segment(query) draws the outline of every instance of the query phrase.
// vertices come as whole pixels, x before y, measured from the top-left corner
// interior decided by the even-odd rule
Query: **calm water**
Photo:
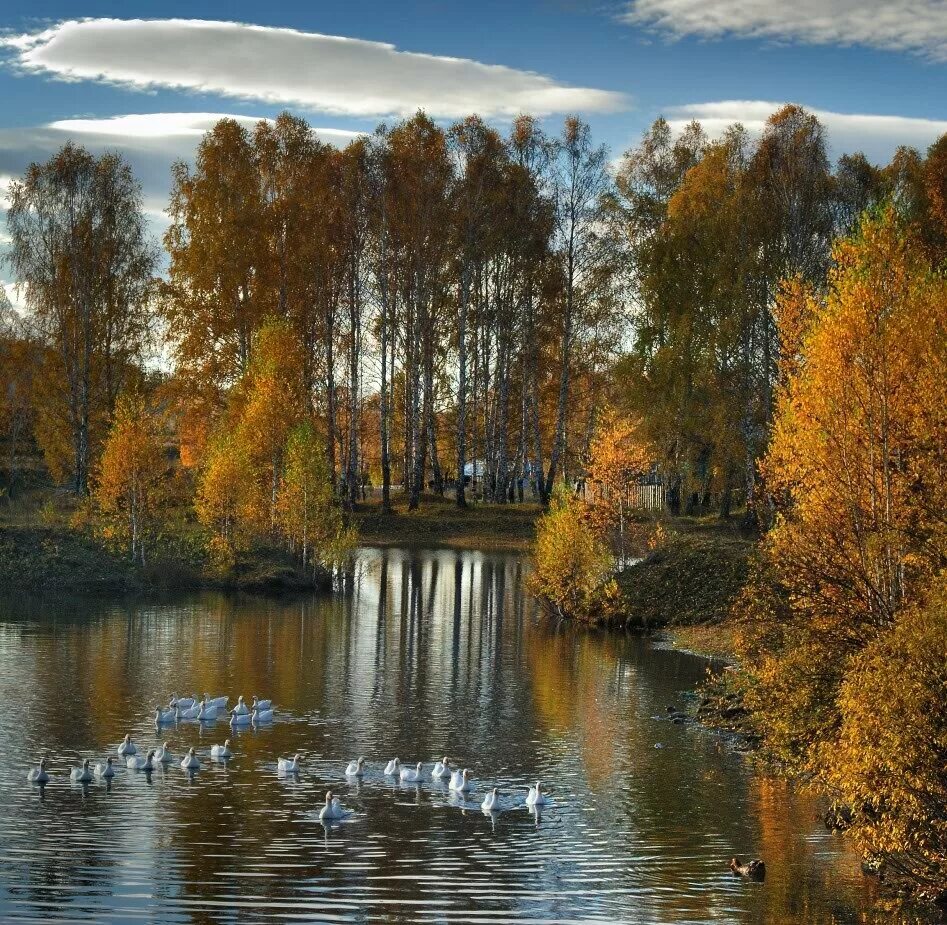
[[[825,832],[812,799],[753,772],[742,757],[714,733],[668,723],[664,710],[703,677],[707,663],[636,640],[558,629],[540,616],[523,592],[523,567],[517,557],[448,552],[364,551],[356,578],[343,596],[290,603],[205,595],[167,602],[44,602],[6,599],[0,607],[0,893],[0,921],[88,921],[234,922],[271,920],[447,922],[873,922],[871,890],[843,839]],[[157,736],[149,716],[173,692],[273,696],[278,719],[271,727],[232,735],[235,758],[225,767],[208,761],[210,745],[227,737],[227,725],[184,724]],[[175,765],[149,776],[120,769],[111,786],[71,784],[69,766],[112,753],[126,731],[143,747],[167,738],[178,755],[193,744],[205,763],[192,779]],[[430,761],[446,753],[473,770],[479,789],[471,810],[453,804],[444,786],[394,784],[381,775],[383,760]],[[764,885],[736,881],[725,868],[733,853],[764,857],[770,873]],[[331,829],[323,828],[315,815],[330,785],[355,814]],[[527,783],[539,776],[555,801],[538,819],[521,804]],[[25,782],[26,771],[45,753],[55,776],[43,793]],[[500,785],[505,811],[491,819],[476,807],[486,786]],[[361,785],[345,782],[345,762],[363,753],[372,764]],[[280,778],[275,760],[298,751],[304,758],[299,778]]]

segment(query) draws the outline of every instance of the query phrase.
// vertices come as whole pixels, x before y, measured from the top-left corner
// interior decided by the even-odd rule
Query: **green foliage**
[[[305,420],[291,431],[287,440],[285,472],[278,494],[277,508],[281,530],[293,549],[297,551],[304,570],[318,566],[331,567],[344,561],[349,555],[355,543],[354,531],[347,527],[334,500],[325,450],[311,422]]]

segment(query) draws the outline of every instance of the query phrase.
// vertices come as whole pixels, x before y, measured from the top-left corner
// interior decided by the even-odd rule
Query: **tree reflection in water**
[[[664,707],[701,681],[707,665],[690,655],[653,649],[649,642],[558,625],[544,618],[524,591],[525,564],[515,556],[448,551],[417,552],[366,549],[337,596],[284,601],[208,594],[158,600],[48,600],[10,597],[0,602],[0,699],[19,708],[0,712],[0,772],[7,810],[0,818],[0,917],[138,918],[193,922],[307,916],[465,921],[485,914],[525,921],[588,918],[627,922],[751,921],[768,923],[862,921],[873,899],[843,839],[824,832],[813,800],[782,782],[759,776],[717,734],[667,722]],[[149,717],[171,695],[205,691],[273,697],[278,712],[273,727],[230,732],[225,723],[154,729]],[[145,777],[120,770],[111,789],[93,783],[86,798],[65,780],[65,769],[82,757],[103,757],[128,732],[145,748],[167,739],[178,757],[193,744],[203,761],[192,781],[176,764]],[[428,779],[432,760],[446,754],[473,771],[478,787],[469,812],[453,806],[447,788]],[[487,786],[500,786],[505,805],[512,805],[538,777],[547,785],[554,804],[538,817],[521,806],[487,818],[478,808]],[[382,763],[396,754],[406,763],[426,761],[426,779],[419,787],[382,780]],[[766,884],[747,884],[730,876],[726,863],[737,852],[766,858]],[[326,829],[316,815],[330,786],[355,813],[345,824]],[[24,781],[28,766],[46,753],[56,775],[43,797]],[[304,759],[299,777],[279,778],[275,758],[300,752]],[[207,760],[210,746],[230,736],[235,758],[225,765]],[[345,780],[345,764],[362,753],[370,765],[361,783]]]

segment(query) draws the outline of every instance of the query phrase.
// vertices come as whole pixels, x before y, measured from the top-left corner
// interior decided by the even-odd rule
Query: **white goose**
[[[204,701],[208,706],[212,706],[220,710],[226,710],[229,699],[229,696],[221,696],[213,697],[206,693],[205,692]]]
[[[319,817],[320,821],[334,821],[342,819],[347,813],[337,797],[334,797],[332,792],[328,791],[326,795],[325,806],[320,810]]]
[[[482,810],[487,813],[493,813],[499,810],[498,802],[499,792],[498,788],[494,787],[491,791],[488,792],[481,805]]]
[[[449,759],[445,756],[442,761],[435,762],[431,774],[432,779],[439,780],[450,778],[452,773],[449,764]]]
[[[273,722],[273,709],[262,710],[254,708],[251,715],[252,722],[256,724],[263,724]]]
[[[249,715],[250,711],[244,702],[243,696],[239,694],[238,701],[234,708],[230,711],[234,716]]]
[[[181,768],[187,771],[196,771],[200,769],[200,762],[192,746],[181,761]]]
[[[126,760],[126,766],[131,770],[150,772],[154,770],[154,766],[153,759],[156,751],[152,749],[148,751],[147,756],[135,755],[128,756]]]
[[[210,754],[213,759],[220,760],[226,760],[232,758],[233,754],[230,748],[230,740],[226,739],[223,745],[216,744],[212,746]]]
[[[454,791],[459,793],[468,792],[474,788],[470,777],[470,773],[468,769],[463,769],[463,771],[457,769],[453,774],[450,781],[449,788]]]
[[[216,720],[218,716],[218,707],[207,704],[207,701],[202,701],[197,717],[198,722],[211,722]]]
[[[113,765],[113,760],[111,756],[109,756],[104,764],[100,762],[96,765],[95,772],[95,776],[99,778],[108,779],[115,777],[115,771]]]
[[[131,742],[130,735],[126,734],[122,742],[117,749],[117,753],[119,757],[126,757],[137,754],[137,747]]]
[[[301,756],[297,753],[292,759],[280,758],[278,759],[277,768],[280,772],[295,774],[299,772],[301,760]]]
[[[414,783],[421,781],[422,777],[422,763],[418,762],[415,769],[405,768],[401,768],[400,773],[400,781]]]
[[[401,769],[400,761],[397,757],[390,760],[386,765],[384,772],[385,776],[398,776]]]
[[[169,749],[169,744],[166,740],[155,752],[154,759],[163,765],[171,764],[174,760],[174,756]]]
[[[70,773],[71,780],[82,783],[87,783],[91,782],[93,778],[93,774],[90,768],[90,763],[89,759],[84,759],[82,767],[73,768]]]
[[[252,715],[248,713],[237,714],[239,713],[233,713],[231,717],[230,724],[233,727],[249,726],[252,722]]]
[[[176,695],[171,698],[169,705],[172,709],[176,707],[182,710],[188,709],[196,705],[197,701],[196,695],[193,697],[177,698]]]
[[[185,709],[179,708],[179,718],[186,721],[197,721],[201,714],[203,708],[202,703],[198,702]]]
[[[532,807],[540,807],[547,804],[547,797],[543,791],[541,782],[537,781],[535,785],[530,787],[526,799],[526,805]]]
[[[258,699],[254,694],[252,701],[252,709],[258,709],[263,711],[272,709],[273,703],[272,699]]]
[[[49,780],[49,776],[47,770],[47,760],[45,757],[40,760],[39,766],[30,770],[27,776],[27,780],[32,783],[41,784],[46,784]]]
[[[364,774],[365,757],[360,757],[355,761],[350,762],[347,767],[345,772],[347,776],[354,777],[362,777]]]
[[[156,707],[154,721],[156,726],[171,724],[177,722],[179,714],[179,709],[177,708],[167,710],[163,710],[159,707]]]

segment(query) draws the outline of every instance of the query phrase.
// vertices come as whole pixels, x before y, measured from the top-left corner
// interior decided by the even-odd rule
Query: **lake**
[[[843,837],[826,832],[815,799],[755,770],[729,739],[695,725],[675,726],[665,712],[705,677],[707,661],[639,639],[580,631],[545,618],[524,591],[525,564],[514,554],[361,550],[355,575],[337,596],[288,601],[212,594],[133,600],[5,598],[0,609],[0,787],[0,921],[229,923],[270,920],[428,922],[839,923],[872,921],[873,888]],[[272,697],[277,710],[273,724],[230,734],[227,724],[182,723],[156,734],[151,716],[173,694],[204,693]],[[83,758],[104,759],[128,732],[141,748],[167,741],[178,758],[193,745],[203,764],[190,776],[176,764],[149,775],[120,768],[111,784],[75,785],[67,772]],[[464,808],[430,777],[431,762],[445,755],[472,771],[477,787]],[[733,854],[765,859],[768,875],[764,884],[742,882],[726,869]],[[393,757],[425,764],[425,781],[418,786],[383,777],[383,764]],[[316,816],[330,786],[353,814],[326,828]],[[523,805],[527,786],[539,777],[553,801],[538,817]],[[26,782],[26,772],[47,754],[53,779],[42,791]],[[209,747],[230,736],[235,757],[226,765],[209,761]],[[498,785],[503,811],[490,817],[478,808],[485,791]],[[275,761],[298,752],[303,757],[299,776],[279,776]],[[362,782],[346,781],[345,764],[361,754],[369,760]]]

